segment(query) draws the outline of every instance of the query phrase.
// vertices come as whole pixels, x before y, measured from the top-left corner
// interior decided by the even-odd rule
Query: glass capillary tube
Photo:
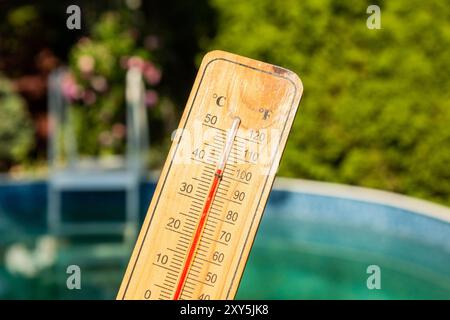
[[[203,208],[201,216],[185,261],[183,269],[175,291],[173,299],[178,300],[180,299],[190,266],[194,257],[197,246],[200,240],[203,228],[206,222],[207,216],[218,188],[220,181],[222,178],[228,158],[231,152],[234,140],[236,136],[241,121],[239,117],[235,117],[229,131],[225,145],[215,171],[215,174],[206,199]]]
[[[235,117],[233,121],[232,125],[228,134],[224,149],[218,163],[216,170],[216,172],[219,170],[223,173],[226,163],[231,152],[231,151],[233,144],[235,138],[241,121],[239,117]]]

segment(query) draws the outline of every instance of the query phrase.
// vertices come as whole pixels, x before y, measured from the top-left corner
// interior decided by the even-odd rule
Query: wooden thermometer
[[[275,174],[291,128],[303,90],[302,84],[297,75],[290,71],[276,66],[221,51],[212,51],[204,57],[163,169],[118,294],[117,299],[233,299],[235,295],[260,221],[274,180]]]

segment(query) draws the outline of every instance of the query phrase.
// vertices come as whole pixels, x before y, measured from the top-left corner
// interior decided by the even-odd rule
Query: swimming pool
[[[300,180],[278,179],[272,192],[237,295],[238,299],[412,299],[450,299],[450,212],[448,208],[393,194],[366,189]],[[122,244],[104,235],[87,239],[74,237],[54,238],[57,244],[51,265],[30,275],[20,271],[14,272],[4,259],[12,249],[22,245],[32,257],[37,255],[36,243],[46,238],[47,232],[45,221],[47,183],[43,181],[6,181],[0,185],[0,298],[110,299],[115,297],[133,244]],[[104,219],[120,220],[124,215],[123,194],[110,192],[101,194],[93,193],[88,195],[74,194],[67,195],[65,213],[69,219],[81,220],[100,216]],[[80,265],[82,272],[82,290],[68,290],[65,285],[66,278],[65,267],[71,263]],[[143,182],[141,186],[141,218],[144,214],[154,189],[154,182]],[[367,268],[372,265],[379,266],[381,289],[369,289]]]

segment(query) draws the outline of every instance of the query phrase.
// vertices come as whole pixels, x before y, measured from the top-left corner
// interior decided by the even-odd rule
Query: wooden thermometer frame
[[[288,135],[293,123],[303,90],[302,83],[296,74],[283,68],[222,51],[212,51],[204,57],[160,177],[116,299],[233,299],[235,295],[268,198]]]

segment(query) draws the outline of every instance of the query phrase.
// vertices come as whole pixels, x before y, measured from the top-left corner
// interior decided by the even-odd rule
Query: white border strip
[[[450,224],[450,208],[423,200],[418,199],[390,192],[360,187],[325,182],[321,182],[309,180],[285,178],[277,177],[274,184],[274,189],[301,193],[334,197],[361,201],[386,205],[407,210],[412,212],[444,221]]]

